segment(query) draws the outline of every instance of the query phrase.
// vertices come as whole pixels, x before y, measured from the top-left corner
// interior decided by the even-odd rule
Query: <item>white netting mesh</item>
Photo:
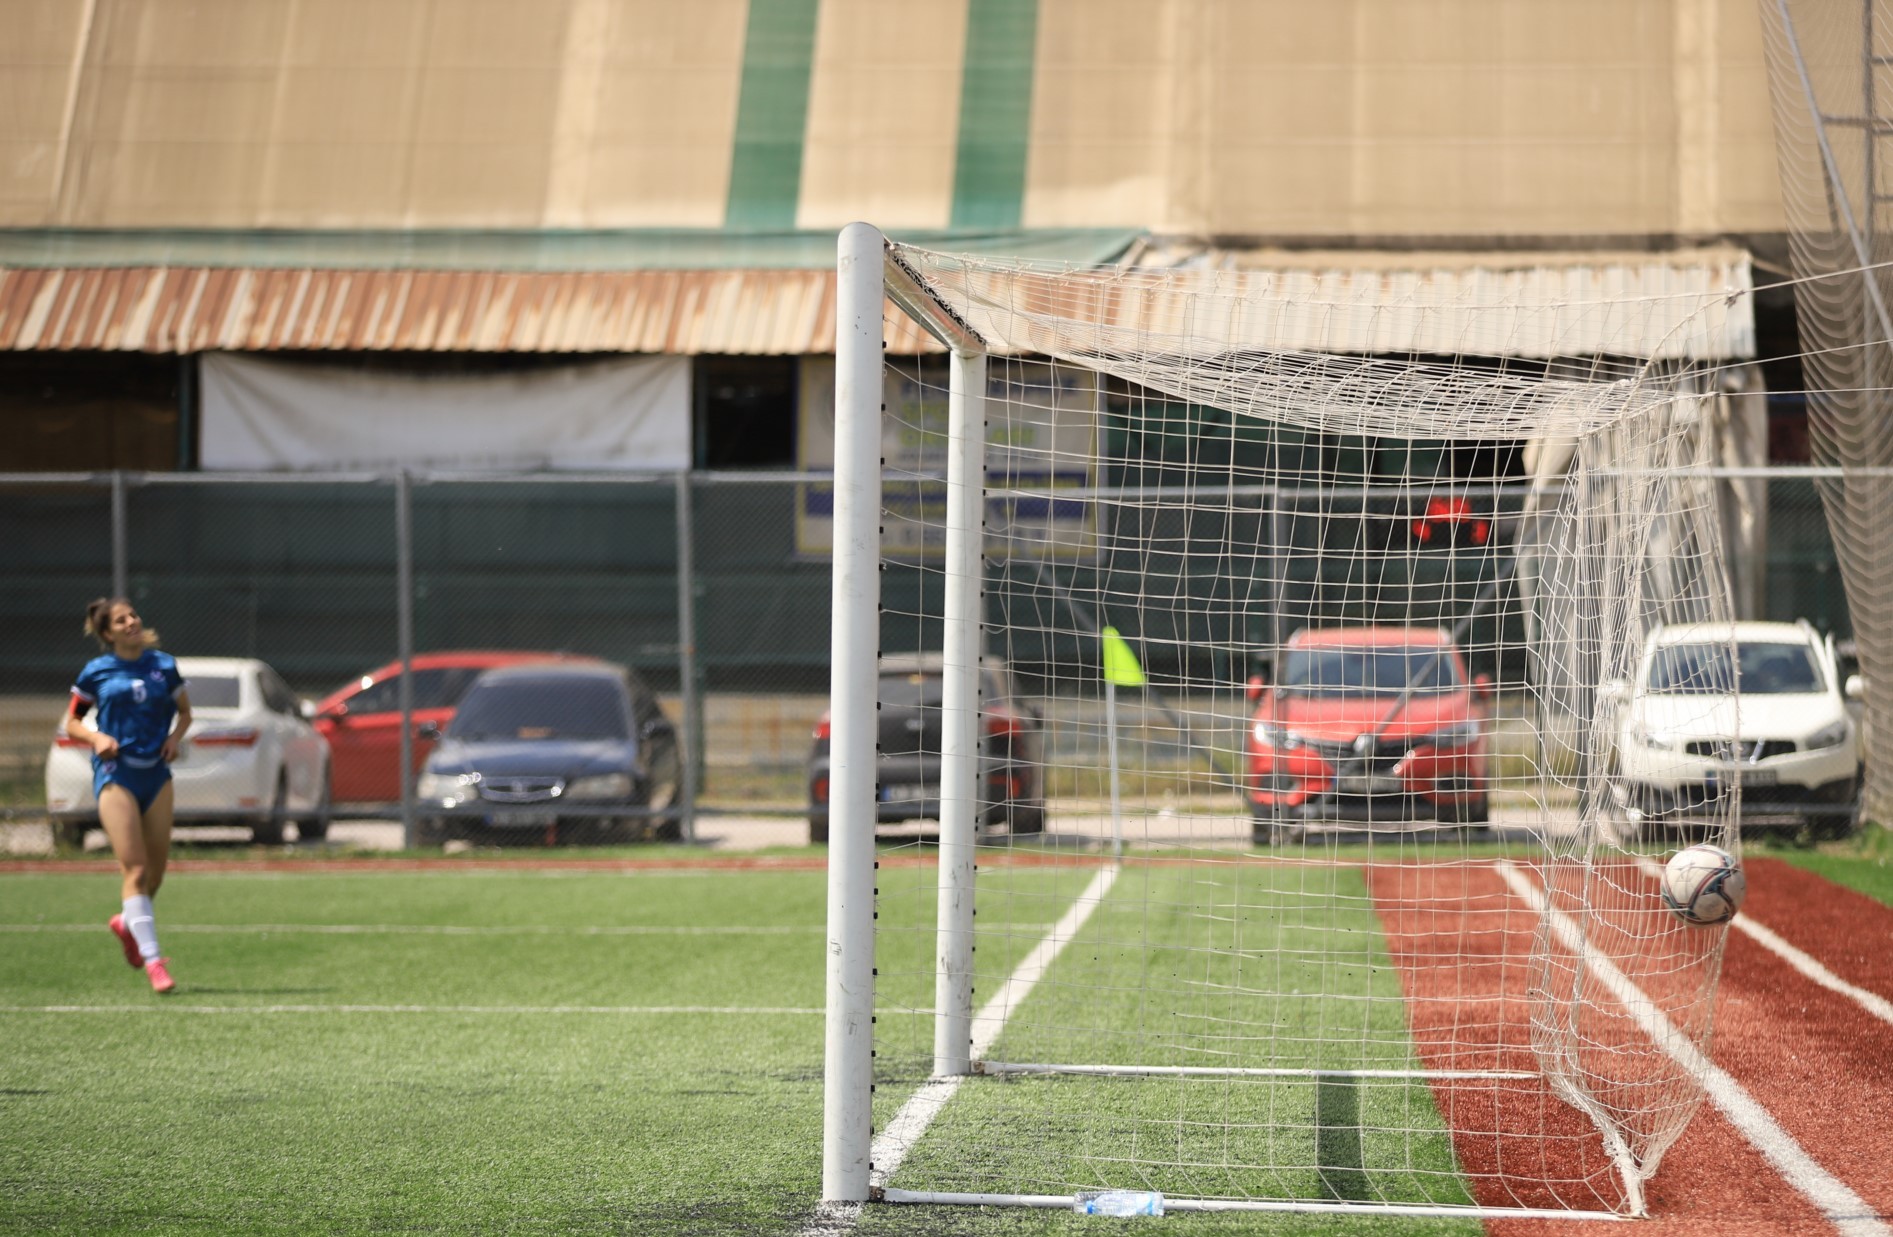
[[[1887,194],[1889,159],[1893,152],[1893,7],[1882,0],[1761,0],[1784,207],[1788,220],[1811,443],[1816,462],[1841,471],[1822,479],[1820,487],[1846,589],[1862,672],[1869,683],[1893,681],[1893,471],[1893,436],[1885,432],[1893,363],[1893,253],[1893,201]],[[1881,822],[1893,820],[1893,693],[1869,692],[1866,697],[1868,753],[1865,810]]]
[[[974,1054],[1007,1080],[975,1079],[942,1108],[926,1135],[879,1154],[883,1184],[914,1191],[1050,1195],[1113,1187],[1197,1198],[1638,1211],[1642,1183],[1697,1108],[1701,1089],[1666,1044],[1706,1045],[1722,939],[1664,911],[1647,861],[1685,835],[1735,846],[1733,787],[1652,727],[1704,719],[1730,681],[1735,642],[1708,459],[1715,339],[1746,290],[1536,307],[1439,297],[1425,281],[1372,304],[1281,293],[1253,275],[1186,271],[1060,271],[895,248],[896,262],[988,347],[979,910]],[[889,362],[882,542],[881,822],[910,831],[917,854],[885,856],[879,876],[877,1072],[884,1084],[908,1084],[929,1071],[938,871],[924,847],[938,805],[939,671],[946,362],[898,357]],[[1373,357],[1323,352],[1322,333],[1381,342]],[[885,1128],[908,1087],[880,1087],[875,1128]]]

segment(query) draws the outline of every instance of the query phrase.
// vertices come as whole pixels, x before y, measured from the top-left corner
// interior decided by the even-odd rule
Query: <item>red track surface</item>
[[[1716,1011],[1713,1056],[1816,1161],[1886,1217],[1893,1217],[1893,1029],[1844,996],[1821,989],[1744,934],[1731,931]],[[1420,1054],[1432,1068],[1530,1068],[1527,991],[1533,914],[1488,867],[1375,868],[1369,882],[1403,977]],[[1538,1085],[1434,1086],[1480,1203],[1502,1206],[1571,1206],[1593,1209],[1614,1204],[1619,1194],[1605,1149],[1586,1118]],[[1711,1104],[1705,1103],[1646,1188],[1651,1218],[1635,1231],[1668,1234],[1793,1233],[1834,1230]],[[1778,860],[1750,860],[1747,913],[1851,983],[1893,999],[1893,909]],[[1490,1221],[1495,1237],[1576,1232],[1571,1221]]]

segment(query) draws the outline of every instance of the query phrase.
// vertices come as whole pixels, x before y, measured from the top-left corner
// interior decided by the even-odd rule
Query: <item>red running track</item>
[[[1712,1056],[1815,1161],[1893,1222],[1893,1029],[1854,1001],[1811,982],[1745,934],[1731,931],[1717,1001]],[[1404,983],[1418,1051],[1430,1069],[1531,1069],[1528,992],[1534,914],[1487,865],[1372,868],[1367,877]],[[1487,1084],[1433,1087],[1479,1203],[1497,1206],[1614,1208],[1622,1196],[1609,1157],[1589,1120],[1538,1084]],[[1639,1234],[1830,1233],[1834,1227],[1710,1104],[1705,1102],[1646,1187],[1650,1219],[1636,1226]],[[1851,983],[1893,1000],[1893,909],[1776,859],[1748,860],[1749,898],[1744,911]],[[1489,1220],[1494,1237],[1577,1232],[1570,1220]]]

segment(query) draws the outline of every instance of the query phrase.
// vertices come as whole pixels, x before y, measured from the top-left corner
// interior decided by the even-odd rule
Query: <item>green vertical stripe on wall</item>
[[[794,227],[798,202],[808,99],[819,0],[750,0],[725,223],[729,227]]]
[[[968,0],[969,8],[951,219],[953,227],[1006,228],[1020,226],[1025,182],[1038,10],[1037,0]]]

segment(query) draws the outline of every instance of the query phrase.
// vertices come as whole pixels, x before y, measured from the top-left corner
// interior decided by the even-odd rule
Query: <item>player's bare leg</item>
[[[142,833],[146,858],[144,892],[149,896],[154,896],[162,885],[168,863],[173,828],[174,806],[174,783],[168,780],[158,792],[151,804],[142,814]]]
[[[155,830],[149,824],[150,813],[141,813],[130,790],[108,783],[99,794],[100,819],[120,865],[124,912],[109,925],[125,946],[128,962],[134,947],[155,992],[167,993],[175,986],[159,950],[151,895],[159,883],[168,854],[171,818],[171,787],[167,782],[152,805],[161,827]],[[152,866],[154,840],[156,844],[156,877]]]

